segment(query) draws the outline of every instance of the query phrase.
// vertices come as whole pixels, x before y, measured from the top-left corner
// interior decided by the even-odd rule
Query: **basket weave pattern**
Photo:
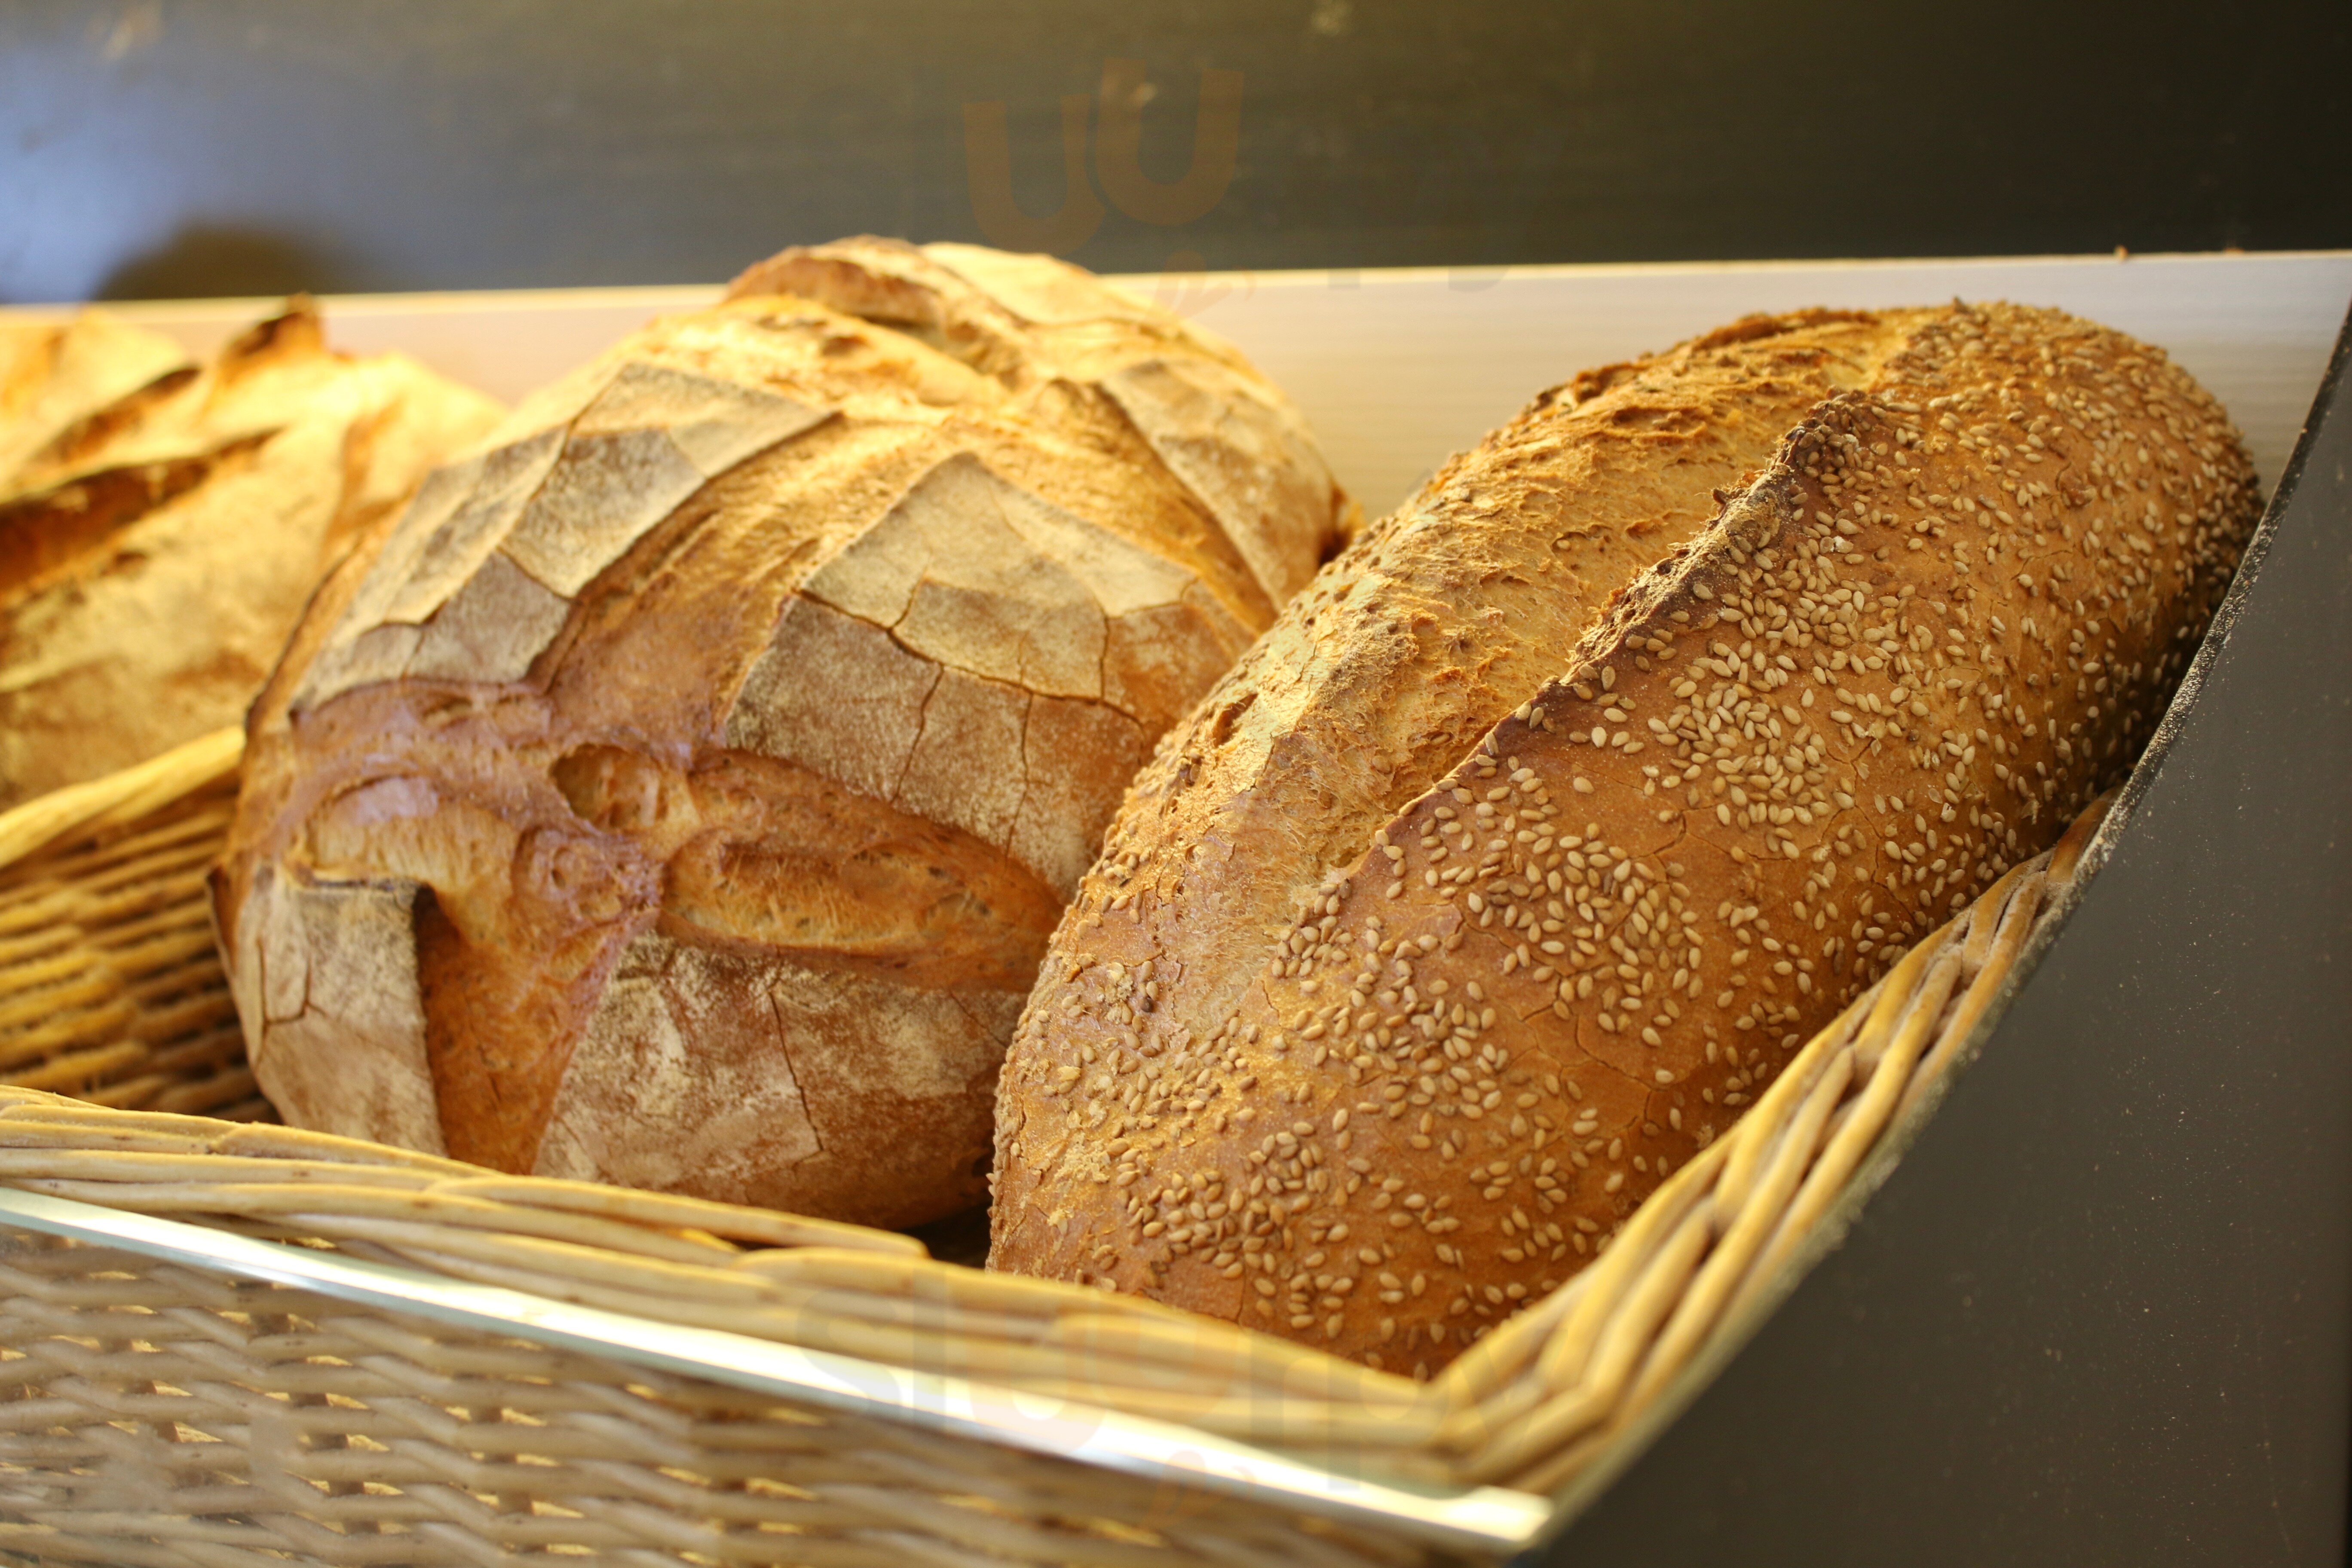
[[[202,878],[226,829],[236,754],[230,736],[1,818],[0,992],[0,1184],[608,1310],[968,1379],[1019,1396],[1024,1420],[1112,1410],[1278,1449],[1349,1474],[1552,1492],[1589,1466],[1718,1336],[1738,1331],[1881,1138],[1934,1082],[1987,1008],[2036,923],[2075,877],[2098,810],[1914,951],[1796,1058],[1741,1122],[1661,1187],[1588,1270],[1494,1331],[1425,1386],[1148,1302],[931,1261],[907,1237],[728,1205],[492,1173],[439,1158],[263,1124],[205,917]],[[889,1419],[860,1416],[86,1244],[22,1233],[0,1243],[0,1552],[28,1560],[170,1564],[510,1563],[571,1555],[626,1563],[1412,1563],[1446,1560],[1434,1551],[1262,1500],[1213,1495],[1176,1476],[1149,1480]]]
[[[222,1567],[289,1561],[362,1564],[475,1563],[578,1553],[617,1563],[1000,1564],[1007,1561],[1141,1568],[1154,1563],[1406,1563],[1421,1554],[1370,1537],[1165,1485],[943,1436],[897,1423],[816,1413],[710,1384],[352,1308],[294,1289],[232,1280],[93,1246],[23,1245],[2,1259],[1,1369],[15,1395],[0,1412],[0,1547],[49,1561]]]
[[[35,800],[0,819],[0,1084],[59,1090],[110,1106],[205,1112],[236,1121],[271,1115],[245,1063],[242,1036],[211,932],[203,881],[220,849],[234,806],[241,737],[231,731],[202,740],[125,773]]]

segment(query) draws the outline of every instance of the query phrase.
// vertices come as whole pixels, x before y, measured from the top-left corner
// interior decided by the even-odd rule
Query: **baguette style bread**
[[[315,310],[302,300],[233,340],[213,363],[199,367],[169,341],[93,312],[61,326],[16,327],[0,341],[0,807],[136,763],[243,718],[319,580],[378,521],[388,517],[436,462],[488,430],[502,414],[498,405],[396,354],[358,359],[328,351]]]
[[[2222,410],[2158,352],[2053,310],[1962,307],[1758,319],[1549,392],[1328,566],[1140,773],[1055,939],[1007,1061],[1000,1095],[991,1267],[1112,1285],[1416,1374],[1437,1368],[1502,1318],[1570,1278],[1664,1176],[1727,1129],[1793,1051],[1922,933],[2055,835],[2135,757],[2228,581],[2259,508],[2252,471]]]
[[[882,1225],[913,1225],[975,1205],[984,1194],[995,1073],[1046,940],[1133,771],[1339,542],[1347,507],[1296,413],[1230,349],[1058,262],[961,247],[859,240],[788,252],[748,272],[718,307],[656,323],[527,404],[474,457],[436,475],[385,542],[324,588],[254,715],[244,795],[215,900],[257,1078],[288,1121],[528,1172],[643,1186]]]

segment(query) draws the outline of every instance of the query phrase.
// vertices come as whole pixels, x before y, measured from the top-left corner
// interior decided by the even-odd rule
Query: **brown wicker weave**
[[[1156,1304],[933,1261],[908,1237],[725,1205],[486,1172],[457,1162],[265,1124],[206,923],[201,880],[226,825],[238,745],[228,733],[0,818],[0,1184],[104,1215],[164,1216],[120,1245],[0,1215],[0,1556],[56,1563],[456,1564],[582,1558],[625,1563],[1403,1563],[1496,1557],[1542,1518],[1533,1494],[1557,1494],[1759,1313],[1861,1164],[1968,1041],[2035,926],[2074,879],[2099,809],[1937,933],[1805,1048],[1737,1127],[1665,1184],[1583,1275],[1507,1322],[1425,1386]],[[224,1254],[258,1239],[266,1256],[377,1264],[381,1279],[494,1287],[471,1324],[275,1282]],[[957,1388],[963,1418],[933,1422],[902,1391],[899,1417],[780,1393],[727,1363],[728,1345],[745,1367],[792,1346],[907,1388]],[[1112,1427],[1196,1437],[1199,1454],[1138,1476],[1067,1458]],[[1479,1540],[1370,1509],[1376,1482],[1488,1505],[1498,1524]],[[612,1336],[589,1352],[523,1321],[534,1303],[578,1303]],[[641,1352],[684,1330],[704,1331],[706,1376]],[[1265,1476],[1285,1464],[1323,1476],[1322,1496],[1246,1479],[1246,1444]]]
[[[203,886],[233,811],[243,735],[231,729],[197,740],[137,768],[35,799],[0,817],[0,1083],[68,1092],[108,1106],[206,1112],[236,1121],[271,1115],[244,1062],[242,1037],[212,934]]]

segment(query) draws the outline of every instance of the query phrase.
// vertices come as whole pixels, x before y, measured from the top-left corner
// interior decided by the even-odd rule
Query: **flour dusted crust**
[[[0,331],[0,807],[135,763],[243,717],[319,579],[438,461],[495,424],[498,405],[396,355],[358,359],[328,352],[310,304],[299,300],[232,341],[213,363],[198,366],[167,340],[90,311],[61,324],[15,325]]]
[[[1920,935],[2057,833],[2136,754],[2226,584],[2259,506],[2252,474],[2222,411],[2158,352],[2055,311],[1958,306],[1826,323],[1763,321],[1546,397],[1334,564],[1142,773],[1056,938],[1008,1060],[1000,1102],[992,1266],[1109,1284],[1422,1373],[1588,1261],[1650,1189],[1726,1129],[1792,1051]],[[1562,658],[1510,647],[1500,628],[1525,621],[1528,515],[1621,552],[1554,594]],[[1853,372],[1793,416],[1757,390],[1788,373],[1737,363],[1806,331],[1853,333]],[[1641,427],[1716,432],[1726,460],[1763,470],[1715,505],[1700,438],[1651,442],[1607,470],[1589,454]],[[1706,398],[1692,381],[1722,354],[1756,384]],[[1325,811],[1310,829],[1279,826],[1313,800]]]
[[[918,1224],[981,1199],[996,1069],[1048,934],[1136,767],[1338,542],[1348,510],[1294,411],[1228,348],[1060,263],[958,247],[857,240],[788,252],[747,272],[719,307],[659,322],[527,402],[469,457],[432,477],[395,528],[322,590],[255,714],[245,794],[217,896],[259,1079],[306,1125],[389,1137],[510,1170],[605,1180],[883,1224]],[[314,994],[323,952],[415,975],[366,1020],[247,1005],[278,991],[271,945],[247,935],[264,908],[300,927]],[[369,953],[320,941],[307,892],[360,889],[383,919]]]

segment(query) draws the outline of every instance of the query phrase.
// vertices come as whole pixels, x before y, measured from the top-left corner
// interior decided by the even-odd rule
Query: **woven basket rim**
[[[0,813],[0,870],[5,870],[78,833],[95,835],[135,821],[152,811],[235,773],[241,764],[247,740],[242,725],[218,729],[131,766],[85,783],[60,787]]]
[[[1537,1494],[1490,1485],[1443,1487],[1339,1474],[1302,1457],[1167,1422],[1071,1401],[1052,1422],[991,1420],[984,1412],[1010,1410],[1037,1396],[973,1379],[569,1302],[507,1288],[457,1281],[423,1270],[219,1232],[212,1227],[0,1186],[0,1222],[174,1263],[575,1351],[837,1410],[906,1421],[1084,1464],[1151,1477],[1175,1467],[1204,1489],[1283,1503],[1335,1518],[1405,1529],[1433,1544],[1460,1549],[1517,1551],[1549,1521],[1553,1504]]]
[[[1933,1047],[1942,1059],[1917,1076],[1890,1122],[1845,1179],[1820,1216],[1800,1235],[1783,1262],[1732,1309],[1645,1408],[1635,1412],[1604,1450],[1549,1495],[1550,1514],[1523,1551],[1559,1537],[1638,1460],[1751,1342],[1818,1266],[1839,1248],[1865,1209],[1934,1120],[1967,1068],[1977,1058],[2084,900],[2127,820],[2137,793],[2121,784],[2095,800],[2045,856],[2056,890],[2042,904],[1992,991],[1963,1027],[1951,1031]],[[2007,883],[2033,864],[2028,861],[2001,879]],[[1917,945],[1925,949],[1939,933],[1932,933]]]

